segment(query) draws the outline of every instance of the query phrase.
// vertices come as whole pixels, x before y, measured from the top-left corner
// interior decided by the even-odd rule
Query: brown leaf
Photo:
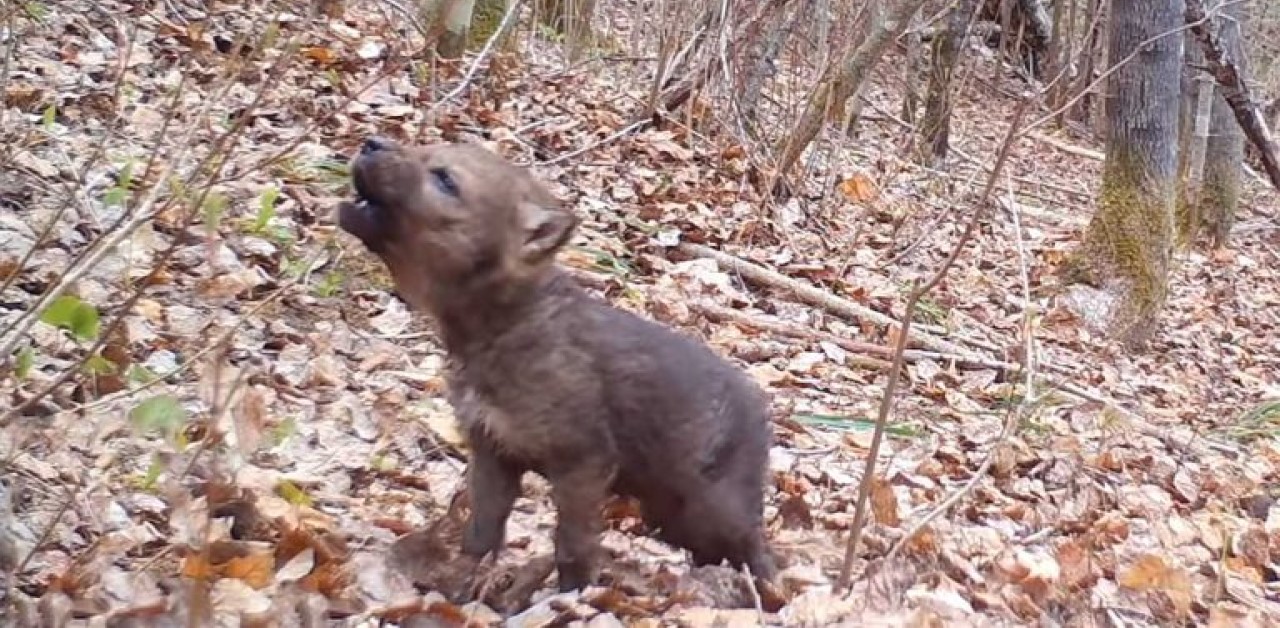
[[[898,527],[901,523],[898,511],[898,503],[891,484],[883,478],[877,477],[872,479],[871,498],[871,506],[876,522],[889,527]]]
[[[199,581],[211,581],[218,572],[217,568],[210,564],[201,553],[192,553],[183,559],[180,573],[184,578],[188,578]]]
[[[1166,594],[1180,615],[1185,615],[1189,610],[1192,598],[1191,579],[1184,570],[1171,566],[1162,557],[1152,554],[1144,554],[1117,575],[1117,583],[1124,587],[1140,591],[1156,591]]]
[[[334,51],[326,47],[320,46],[307,46],[301,48],[299,51],[302,56],[323,66],[332,65],[338,63],[339,57]]]
[[[871,178],[861,173],[856,173],[841,181],[836,188],[852,203],[865,203],[879,198],[879,190]]]
[[[250,454],[258,450],[262,444],[267,430],[267,411],[268,390],[260,385],[255,385],[245,390],[234,407],[232,412],[238,449],[245,454]]]
[[[261,589],[272,583],[274,572],[274,555],[269,552],[260,552],[248,556],[234,558],[228,561],[222,568],[223,576],[239,579],[255,589]]]

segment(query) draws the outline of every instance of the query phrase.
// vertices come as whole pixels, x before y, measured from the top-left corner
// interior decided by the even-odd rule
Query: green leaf
[[[161,457],[157,454],[152,457],[151,462],[141,482],[141,487],[145,490],[153,490],[156,486],[159,479],[164,470],[164,465]]]
[[[55,104],[51,104],[46,107],[42,113],[42,124],[45,129],[51,129],[56,121],[57,110]]]
[[[296,419],[293,417],[288,417],[273,428],[271,432],[271,442],[275,445],[280,445],[288,438],[296,433],[297,427]]]
[[[300,488],[288,480],[283,480],[277,486],[277,491],[281,497],[293,505],[310,506],[312,502],[311,498]]]
[[[74,295],[64,295],[51,302],[41,315],[40,320],[47,324],[64,329],[70,326],[75,311],[82,301]]]
[[[63,295],[50,304],[42,314],[40,320],[56,327],[70,330],[80,340],[87,340],[96,338],[99,330],[99,314],[96,308],[90,304],[84,302],[74,295]]]
[[[130,159],[122,166],[119,176],[117,178],[119,187],[126,189],[126,190],[132,188],[133,180],[133,172],[135,161],[136,160]]]
[[[87,303],[81,302],[73,311],[70,326],[71,332],[81,340],[91,340],[97,338],[100,327],[99,314],[97,308]]]
[[[29,374],[34,364],[34,350],[30,347],[25,347],[17,353],[15,364],[15,374],[18,379],[25,379]]]
[[[161,395],[144,400],[130,411],[130,418],[136,428],[145,433],[156,431],[170,433],[186,421],[186,412],[175,397],[168,395]]]
[[[259,232],[263,230],[275,215],[275,203],[279,195],[279,190],[274,187],[268,187],[263,192],[259,200],[259,206],[255,221],[252,227],[252,231]]]
[[[227,207],[228,203],[226,196],[211,191],[206,196],[202,205],[203,220],[207,231],[211,233],[216,232]]]
[[[101,355],[92,355],[86,361],[84,367],[87,373],[97,375],[108,375],[117,371],[117,365]]]
[[[126,378],[131,382],[137,384],[148,384],[158,379],[158,376],[144,366],[137,364],[131,365],[126,374]]]
[[[109,189],[104,195],[102,201],[104,205],[111,207],[119,207],[124,205],[128,195],[128,191],[125,187],[117,186]]]
[[[874,430],[876,421],[874,419],[850,416],[809,413],[793,414],[793,418],[799,422],[841,431],[869,431]],[[906,438],[912,438],[920,435],[919,431],[907,426],[887,424],[884,432],[894,436]]]

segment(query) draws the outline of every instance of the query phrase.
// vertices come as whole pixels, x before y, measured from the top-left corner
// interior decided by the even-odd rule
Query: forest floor
[[[833,593],[894,340],[874,312],[898,319],[911,285],[939,269],[973,213],[1015,109],[1019,83],[982,53],[956,105],[949,172],[923,171],[900,158],[909,132],[894,119],[901,101],[890,58],[866,94],[870,103],[857,137],[814,173],[824,198],[768,205],[745,183],[743,152],[722,133],[690,133],[678,125],[619,134],[643,111],[649,87],[635,61],[605,59],[568,67],[548,45],[528,38],[518,66],[480,71],[462,97],[435,108],[456,77],[434,92],[386,59],[408,52],[376,3],[352,3],[344,20],[283,20],[271,46],[231,55],[236,36],[260,42],[272,14],[234,3],[155,3],[67,0],[0,28],[9,66],[0,124],[0,343],[23,354],[0,380],[5,487],[0,490],[0,565],[14,623],[37,616],[134,619],[117,625],[172,625],[204,605],[226,626],[381,619],[413,626],[499,623],[490,604],[453,605],[413,581],[455,584],[456,517],[445,513],[462,483],[464,448],[441,395],[443,355],[426,322],[392,297],[382,266],[331,222],[333,207],[348,194],[344,163],[368,133],[484,141],[533,169],[586,219],[564,260],[611,302],[694,333],[747,369],[773,395],[777,434],[766,515],[789,602],[774,613],[754,608],[751,590],[727,569],[690,570],[682,553],[640,535],[633,509],[609,509],[610,585],[563,597],[539,586],[519,625],[786,625],[1036,624],[1042,617],[1081,626],[1116,622],[1275,625],[1280,619],[1274,551],[1280,552],[1280,507],[1273,502],[1280,448],[1268,403],[1280,398],[1280,237],[1277,194],[1251,177],[1229,250],[1180,252],[1157,338],[1137,355],[1108,346],[1061,306],[1054,272],[1090,220],[1102,165],[1098,141],[1045,124],[1016,142],[982,227],[916,315],[914,333],[944,340],[911,354],[895,397],[852,597]],[[87,268],[64,301],[14,347],[14,325],[131,203],[177,177],[187,194]],[[509,550],[485,577],[487,600],[498,600],[550,552],[553,512],[542,481],[530,476],[508,529]],[[10,413],[82,360],[97,335],[121,376],[90,360],[96,374]],[[678,242],[704,245],[791,278],[791,282],[749,280]],[[976,485],[885,560],[915,523],[977,476]],[[40,231],[69,202],[67,213],[19,274],[12,274]],[[222,134],[243,121],[221,164],[200,164]],[[109,326],[139,282],[148,287],[111,334]],[[1030,340],[1037,378],[1030,392],[1021,373]],[[795,282],[829,294],[825,306],[802,300]],[[303,46],[295,56],[280,52],[294,38]]]

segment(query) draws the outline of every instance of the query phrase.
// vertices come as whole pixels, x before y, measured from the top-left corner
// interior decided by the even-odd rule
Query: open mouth
[[[385,249],[387,236],[386,219],[385,213],[381,207],[358,192],[354,200],[344,201],[339,205],[339,227],[357,238],[369,249],[376,254]]]
[[[385,139],[376,137],[367,139],[359,154],[353,162],[351,172],[355,195],[354,200],[342,202],[339,207],[339,227],[361,240],[364,245],[374,253],[383,253],[393,232],[390,224],[392,216],[386,206],[385,185],[376,184],[378,179],[385,178],[388,156],[394,157],[395,143]]]

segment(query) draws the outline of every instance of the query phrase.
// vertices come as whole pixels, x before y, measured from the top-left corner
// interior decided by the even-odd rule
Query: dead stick
[[[749,280],[759,284],[788,291],[804,302],[836,314],[854,319],[866,319],[884,327],[891,328],[898,326],[898,322],[887,316],[781,274],[736,257],[699,244],[681,243],[675,248],[689,255],[713,260],[726,271],[737,273]],[[971,350],[945,340],[921,333],[917,337],[921,345],[941,352],[954,354],[970,358],[978,358]]]
[[[987,186],[978,202],[977,207],[947,259],[928,281],[914,288],[908,296],[894,348],[893,365],[889,372],[863,470],[852,524],[836,588],[851,594],[852,567],[867,514],[867,505],[875,471],[875,467],[903,364],[906,345],[913,313],[918,302],[941,282],[975,233],[988,206],[1000,174],[1006,164],[1019,131],[1019,126],[1032,101],[1031,97],[1024,97],[1015,114],[997,158]]]

